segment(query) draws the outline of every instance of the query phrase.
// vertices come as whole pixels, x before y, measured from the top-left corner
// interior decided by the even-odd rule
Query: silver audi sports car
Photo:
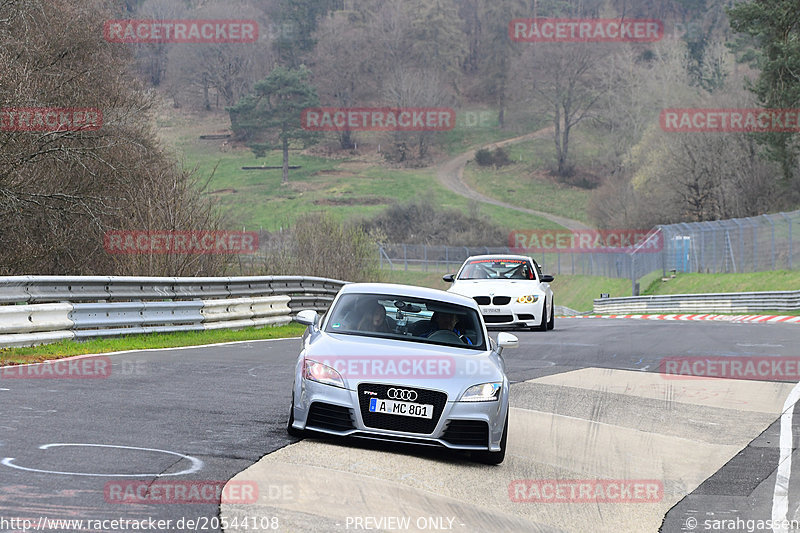
[[[308,326],[302,340],[303,345],[297,361],[287,430],[293,435],[302,436],[306,430],[334,435],[434,446],[470,451],[473,458],[483,463],[498,464],[504,460],[507,436],[509,383],[504,371],[503,348],[517,346],[517,337],[507,333],[499,333],[497,342],[489,338],[478,306],[473,299],[433,289],[391,284],[347,284],[337,295],[327,313],[321,317],[315,311],[301,311],[294,320]]]

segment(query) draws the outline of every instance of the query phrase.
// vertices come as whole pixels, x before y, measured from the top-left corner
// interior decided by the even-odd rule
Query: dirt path
[[[475,157],[476,149],[461,154],[441,164],[437,170],[437,178],[448,189],[460,195],[473,200],[522,212],[535,215],[549,220],[570,229],[589,229],[589,226],[579,221],[540,211],[512,205],[484,195],[468,186],[463,178],[464,169],[467,163]],[[521,136],[486,145],[481,148],[492,149],[539,138],[548,135],[552,135],[553,128],[551,127]]]

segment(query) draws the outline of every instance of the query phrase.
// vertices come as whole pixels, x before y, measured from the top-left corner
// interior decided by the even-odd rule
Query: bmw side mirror
[[[302,310],[294,317],[294,321],[307,326],[316,326],[319,320],[319,316],[316,311],[312,310]]]
[[[554,276],[550,275],[542,275],[541,280],[541,282],[547,283],[555,281],[554,280]]]
[[[443,281],[450,283],[453,283],[454,281],[454,274],[447,274],[443,276],[442,277]]]

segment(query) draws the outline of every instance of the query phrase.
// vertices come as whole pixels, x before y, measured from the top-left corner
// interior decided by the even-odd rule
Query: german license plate
[[[489,314],[494,313],[501,313],[502,309],[497,308],[493,308],[481,307],[482,314],[483,313]]]
[[[433,411],[433,405],[427,404],[420,404],[416,403],[372,398],[369,405],[369,411],[374,413],[389,414],[404,416],[432,419]]]

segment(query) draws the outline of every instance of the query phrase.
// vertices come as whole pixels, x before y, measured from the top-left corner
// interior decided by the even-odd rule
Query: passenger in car
[[[375,300],[370,300],[362,307],[362,317],[357,326],[356,330],[384,333],[388,333],[392,331],[388,323],[384,306]]]

